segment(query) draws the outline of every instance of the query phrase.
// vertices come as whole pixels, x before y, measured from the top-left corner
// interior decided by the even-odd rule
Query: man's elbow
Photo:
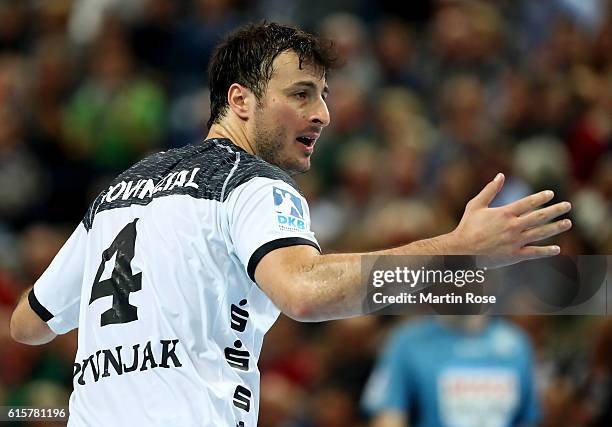
[[[34,327],[21,319],[16,310],[11,317],[9,329],[10,329],[10,335],[12,339],[19,343],[29,345],[40,345],[45,344],[53,340],[56,336],[46,324]]]
[[[18,319],[19,316],[14,312],[10,320],[10,335],[13,340],[20,343],[25,344],[30,344],[32,339],[31,332],[25,327],[23,325]]]
[[[285,306],[282,310],[285,315],[296,321],[301,322],[315,322],[320,321],[317,310],[314,305],[303,299],[298,299],[290,304]]]
[[[26,329],[21,326],[16,318],[15,313],[12,314],[9,327],[10,331],[10,335],[13,340],[17,342],[26,344],[28,340],[28,335]]]
[[[318,322],[330,320],[338,318],[330,314],[330,308],[328,302],[317,295],[317,293],[313,288],[315,287],[305,284],[296,288],[301,290],[298,292],[293,292],[285,303],[282,309],[283,313],[294,320],[301,322]]]
[[[317,312],[316,308],[305,291],[306,285],[301,282],[300,286],[284,287],[279,286],[275,289],[280,289],[280,291],[274,292],[270,292],[268,295],[278,309],[286,316],[298,322],[310,322],[317,321],[316,316]]]

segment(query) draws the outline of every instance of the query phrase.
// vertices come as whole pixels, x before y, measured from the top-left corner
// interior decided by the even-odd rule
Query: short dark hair
[[[239,28],[218,45],[213,53],[209,64],[208,73],[211,107],[211,116],[207,124],[208,128],[219,121],[226,113],[228,108],[227,93],[232,83],[237,83],[247,88],[253,92],[258,101],[262,99],[273,72],[272,65],[275,58],[280,54],[286,51],[293,51],[298,55],[300,69],[303,63],[313,65],[321,70],[322,75],[327,76],[329,71],[338,65],[337,55],[332,42],[291,26],[263,22],[258,24],[249,24]]]

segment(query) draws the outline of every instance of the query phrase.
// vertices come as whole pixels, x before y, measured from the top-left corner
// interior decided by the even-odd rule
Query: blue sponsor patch
[[[290,192],[286,190],[281,189],[277,187],[273,187],[273,191],[275,208],[276,212],[285,215],[290,215],[298,218],[303,219],[303,211],[301,199]]]
[[[273,187],[274,207],[277,214],[277,220],[281,229],[289,231],[301,231],[305,230],[304,212],[301,199],[289,191],[277,187]]]

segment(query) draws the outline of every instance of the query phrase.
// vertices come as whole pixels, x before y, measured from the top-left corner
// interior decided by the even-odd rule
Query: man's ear
[[[254,94],[247,88],[237,83],[233,83],[228,90],[228,103],[231,109],[237,116],[243,120],[247,120],[252,115],[256,102]]]

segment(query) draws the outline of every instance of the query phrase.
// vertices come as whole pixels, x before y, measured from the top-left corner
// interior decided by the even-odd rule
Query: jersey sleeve
[[[310,215],[306,200],[290,185],[283,181],[268,178],[256,177],[234,189],[227,199],[226,204],[228,219],[228,233],[235,252],[241,262],[245,267],[250,279],[254,281],[255,270],[259,262],[267,253],[279,248],[297,245],[309,245],[321,250],[310,227]]]
[[[85,261],[87,232],[81,222],[60,250],[47,269],[36,282],[28,296],[29,304],[42,320],[46,322],[53,332],[57,334],[62,334],[78,327],[80,299]]]
[[[361,401],[362,410],[369,416],[375,416],[384,411],[393,410],[408,413],[413,393],[413,377],[410,373],[409,348],[403,336],[395,334],[389,342],[366,384]]]

